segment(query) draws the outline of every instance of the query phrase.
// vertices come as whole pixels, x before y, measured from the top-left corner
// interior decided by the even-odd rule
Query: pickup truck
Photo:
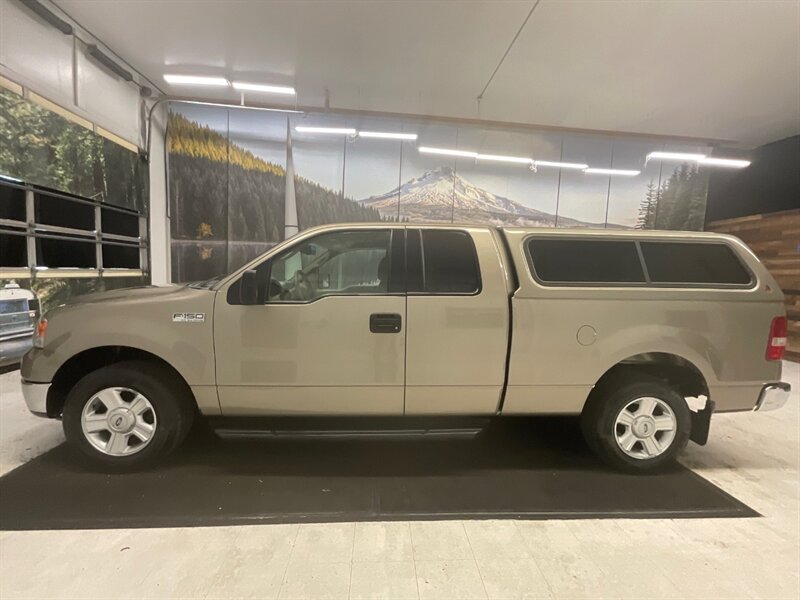
[[[705,444],[712,413],[775,409],[787,401],[790,387],[779,380],[787,326],[781,290],[753,253],[735,237],[706,233],[567,230],[380,223],[324,226],[301,232],[229,275],[190,285],[128,289],[91,295],[50,311],[39,321],[33,349],[24,356],[21,367],[23,395],[31,412],[62,420],[67,440],[101,465],[123,469],[138,467],[177,448],[198,416],[219,430],[281,431],[298,422],[325,422],[333,429],[355,422],[392,431],[420,428],[425,419],[458,423],[460,419],[547,415],[579,415],[588,445],[613,466],[636,473],[654,470],[675,458],[690,439]],[[686,398],[705,398],[705,407],[691,410]]]

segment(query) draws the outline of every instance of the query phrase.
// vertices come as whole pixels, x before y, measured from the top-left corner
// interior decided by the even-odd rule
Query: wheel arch
[[[666,383],[684,397],[704,396],[709,397],[709,387],[707,379],[703,372],[695,363],[684,357],[674,353],[657,351],[639,353],[620,360],[606,370],[594,385],[586,400],[584,408],[601,395],[611,386],[619,384],[621,380],[627,381],[638,378],[654,378]]]
[[[68,393],[77,382],[89,373],[103,367],[124,361],[133,360],[141,360],[156,363],[169,370],[185,390],[196,406],[197,402],[190,386],[181,373],[171,364],[161,357],[149,351],[134,347],[119,345],[101,346],[82,350],[65,361],[55,372],[48,392],[46,405],[48,417],[60,417]]]

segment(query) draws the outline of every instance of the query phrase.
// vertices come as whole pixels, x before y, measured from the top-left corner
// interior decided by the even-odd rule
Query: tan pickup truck
[[[711,413],[779,408],[788,399],[789,385],[780,382],[786,323],[781,289],[749,249],[736,238],[708,233],[589,231],[379,223],[320,227],[298,234],[232,274],[195,285],[129,289],[89,296],[48,312],[39,323],[35,346],[22,361],[23,393],[31,412],[62,420],[67,439],[99,463],[122,468],[136,467],[178,447],[198,414],[220,430],[278,431],[312,421],[336,428],[396,431],[427,429],[426,418],[457,424],[462,419],[544,415],[580,415],[588,444],[613,466],[634,471],[653,470],[676,456],[690,439],[705,444]],[[705,409],[689,410],[688,397],[706,397]]]

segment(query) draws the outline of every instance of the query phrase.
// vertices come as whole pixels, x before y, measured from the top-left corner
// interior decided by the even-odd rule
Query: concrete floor
[[[690,444],[681,461],[765,516],[751,519],[517,521],[466,521],[276,525],[167,529],[0,532],[0,598],[325,598],[456,599],[479,598],[800,598],[800,364],[784,363],[784,379],[795,387],[789,406],[777,412],[714,416],[710,442],[705,448]],[[5,473],[63,440],[59,423],[38,419],[26,413],[19,391],[18,372],[0,376],[0,473]]]

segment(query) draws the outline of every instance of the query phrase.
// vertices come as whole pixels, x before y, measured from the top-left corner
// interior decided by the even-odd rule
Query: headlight
[[[47,330],[48,323],[46,318],[42,317],[38,321],[33,341],[33,346],[40,348],[44,348],[46,330]]]

